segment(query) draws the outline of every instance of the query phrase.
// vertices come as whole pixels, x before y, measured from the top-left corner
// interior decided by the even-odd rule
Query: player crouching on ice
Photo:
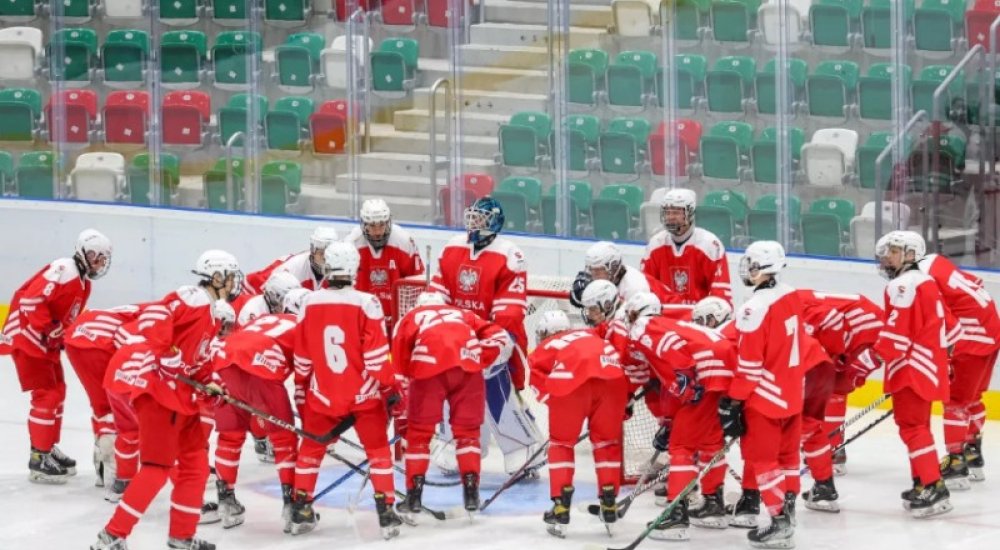
[[[402,522],[392,507],[395,498],[392,462],[387,433],[388,418],[386,404],[399,394],[395,371],[389,360],[389,350],[382,309],[377,297],[354,289],[353,284],[358,272],[360,257],[354,245],[335,241],[324,252],[326,287],[307,296],[298,317],[294,352],[296,401],[302,420],[302,429],[313,434],[328,434],[349,415],[355,417],[354,428],[370,462],[370,475],[379,523],[384,538],[397,536]],[[313,493],[327,445],[304,437],[298,450],[292,499],[290,534],[297,535],[311,531],[316,527],[318,516],[312,508]]]
[[[409,382],[406,466],[407,499],[397,507],[401,513],[420,514],[422,493],[430,458],[430,443],[437,424],[443,420],[442,404],[447,403],[450,411],[449,421],[456,443],[457,461],[462,480],[465,511],[474,512],[479,510],[480,444],[480,431],[485,415],[485,386],[483,370],[506,364],[513,349],[512,341],[505,330],[476,316],[473,312],[446,305],[441,294],[424,292],[417,298],[416,307],[405,315],[395,329],[392,352],[395,367]]]
[[[628,393],[628,382],[621,369],[621,357],[609,343],[589,329],[572,329],[568,317],[561,310],[545,311],[535,330],[539,344],[529,357],[531,384],[537,393],[539,402],[548,405],[550,433],[548,456],[552,509],[543,515],[549,534],[563,538],[570,518],[570,507],[574,489],[574,449],[585,420],[589,428],[589,437],[592,444],[603,520],[609,525],[617,520],[616,500],[619,489],[622,454],[622,432]]]
[[[885,363],[885,391],[893,396],[893,418],[899,429],[900,437],[908,449],[913,488],[902,492],[903,506],[919,519],[952,511],[949,492],[941,476],[935,454],[935,444],[930,427],[931,402],[948,400],[949,394],[949,360],[947,346],[953,344],[946,335],[961,334],[946,323],[946,312],[939,289],[932,278],[920,270],[918,263],[925,255],[926,246],[922,237],[913,231],[894,231],[882,237],[876,244],[875,253],[881,275],[889,280],[885,293],[885,325],[872,351]]]

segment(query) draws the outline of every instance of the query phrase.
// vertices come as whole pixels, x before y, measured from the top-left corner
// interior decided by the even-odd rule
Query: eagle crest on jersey
[[[463,266],[460,270],[458,277],[458,283],[462,292],[471,293],[478,292],[479,276],[479,268],[474,266]]]
[[[673,271],[673,284],[675,292],[683,294],[687,292],[689,276],[686,268],[675,268]]]
[[[369,280],[373,286],[382,286],[387,285],[389,280],[389,276],[386,270],[382,269],[376,269],[371,271],[369,275]]]

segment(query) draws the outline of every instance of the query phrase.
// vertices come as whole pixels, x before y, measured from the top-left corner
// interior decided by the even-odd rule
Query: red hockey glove
[[[398,418],[404,414],[406,409],[406,404],[402,390],[398,385],[394,384],[395,385],[383,387],[380,391],[390,417],[394,418]]]
[[[50,351],[58,351],[62,349],[64,333],[64,329],[58,321],[53,321],[53,328],[46,333],[42,334],[41,339],[42,344]]]
[[[680,371],[675,373],[675,378],[667,392],[674,396],[679,400],[681,404],[694,404],[699,402],[704,392],[704,388],[696,382],[694,373],[688,373]]]

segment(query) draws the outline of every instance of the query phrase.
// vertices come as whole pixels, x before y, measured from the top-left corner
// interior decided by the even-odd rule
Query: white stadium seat
[[[82,153],[77,159],[76,164],[69,177],[70,192],[73,197],[80,200],[111,202],[118,200],[121,196],[124,185],[125,165],[125,159],[121,154],[109,152]]]

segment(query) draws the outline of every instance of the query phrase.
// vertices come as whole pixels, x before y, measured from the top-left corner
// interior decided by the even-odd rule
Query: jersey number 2
[[[339,326],[331,325],[325,328],[323,334],[325,359],[328,366],[334,374],[341,374],[347,369],[347,356],[343,346],[345,339],[345,333]]]
[[[797,315],[793,315],[785,321],[786,335],[792,337],[792,345],[789,358],[789,368],[794,368],[800,366],[799,333],[799,320]]]

